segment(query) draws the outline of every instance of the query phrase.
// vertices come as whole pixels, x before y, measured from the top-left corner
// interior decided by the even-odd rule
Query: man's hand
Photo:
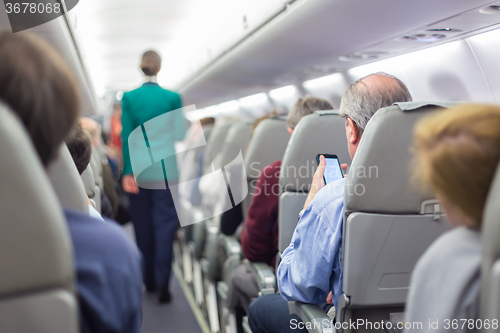
[[[327,297],[326,302],[326,303],[331,304],[333,304],[333,299],[332,292],[331,290]]]
[[[348,167],[348,164],[344,163],[340,165],[341,167],[344,178],[347,177],[347,173],[345,173],[345,171]]]
[[[320,157],[320,162],[318,167],[313,177],[313,178],[310,190],[307,198],[305,202],[304,209],[308,206],[309,202],[313,200],[314,196],[318,193],[319,190],[325,186],[323,176],[326,166],[326,160],[325,158],[322,154]]]
[[[124,191],[130,193],[137,194],[139,193],[139,189],[137,184],[133,176],[134,175],[129,174],[124,176],[123,177],[122,183]]]

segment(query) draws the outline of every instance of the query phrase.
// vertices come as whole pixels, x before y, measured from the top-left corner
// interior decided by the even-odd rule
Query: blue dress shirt
[[[142,305],[142,282],[139,250],[125,233],[123,229],[113,222],[105,223],[88,215],[64,209],[64,212],[73,246],[74,264],[76,272],[76,282],[80,312],[80,327],[82,333],[139,333],[142,317],[141,309]]]
[[[296,227],[290,244],[284,252],[278,270],[278,284],[281,295],[286,301],[297,301],[318,304],[325,303],[329,292],[332,291],[334,305],[337,309],[337,300],[342,294],[342,266],[341,261],[342,239],[342,230],[344,210],[344,192],[346,179],[342,178],[327,185],[319,191],[307,207]]]

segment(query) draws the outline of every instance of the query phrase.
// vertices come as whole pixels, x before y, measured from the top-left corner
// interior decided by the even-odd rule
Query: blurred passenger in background
[[[461,105],[426,117],[417,124],[414,131],[415,180],[424,187],[433,190],[449,221],[455,228],[439,237],[425,252],[418,261],[412,274],[406,310],[406,322],[438,323],[438,327],[433,327],[432,332],[446,332],[445,321],[475,320],[479,318],[480,274],[482,255],[481,236],[480,232],[484,208],[491,183],[500,160],[500,108],[496,106],[478,105]],[[460,326],[455,332],[469,331],[468,327]],[[410,329],[405,332],[423,331]]]
[[[162,189],[139,188],[134,177],[129,149],[129,136],[133,130],[143,125],[150,120],[182,107],[181,99],[179,94],[162,88],[157,84],[157,75],[161,68],[161,57],[154,51],[146,51],[142,57],[141,68],[146,77],[146,82],[140,87],[123,95],[122,102],[122,130],[123,152],[123,189],[129,193],[130,204],[129,209],[134,226],[137,243],[143,255],[145,265],[144,269],[143,280],[148,292],[158,292],[159,302],[164,303],[170,302],[171,296],[169,288],[173,251],[173,242],[179,223],[172,196],[166,177],[170,183],[178,179],[177,162],[175,158],[175,141],[180,141],[184,138],[186,130],[182,112],[173,113],[175,119],[170,123],[159,126],[154,133],[148,132],[147,138],[149,147],[157,147],[162,150],[153,153],[172,154],[171,158],[161,160],[161,166],[163,170]],[[159,183],[159,179],[148,178],[152,173],[146,175],[146,180]],[[139,177],[143,174],[134,176]]]
[[[80,317],[80,333],[103,332],[138,333],[141,325],[141,315],[142,293],[139,252],[126,233],[114,223],[105,223],[82,213],[63,209],[72,243]],[[42,163],[46,167],[55,159],[61,146],[75,124],[80,112],[80,100],[79,90],[76,80],[62,58],[50,47],[39,39],[23,34],[1,33],[0,38],[0,98],[8,104],[21,120],[29,135]]]
[[[115,216],[118,209],[118,199],[115,187],[111,179],[111,171],[104,153],[101,141],[101,126],[94,120],[88,117],[84,117],[79,120],[82,126],[90,133],[92,141],[92,153],[93,157],[90,162],[95,180],[100,192],[100,200],[101,214],[111,219],[115,219]]]
[[[92,148],[91,137],[87,130],[82,127],[80,123],[77,122],[73,128],[70,134],[66,137],[65,142],[80,175],[84,172],[89,165],[91,159],[92,153]],[[91,202],[89,198],[87,197],[89,208],[89,215],[98,219],[102,219],[101,215],[94,207]]]

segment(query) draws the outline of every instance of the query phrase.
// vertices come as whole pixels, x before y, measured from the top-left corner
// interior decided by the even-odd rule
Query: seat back
[[[279,203],[279,238],[278,249],[281,254],[290,243],[294,230],[298,221],[298,214],[303,207],[309,191],[313,176],[317,167],[316,155],[321,154],[334,154],[338,156],[340,162],[350,164],[351,160],[347,147],[345,131],[345,123],[336,111],[317,111],[301,119],[293,132],[285,152],[281,168],[280,183],[281,191]]]
[[[56,196],[29,138],[19,120],[2,104],[0,108],[0,168],[0,210],[2,214],[0,221],[0,310],[0,323],[1,331],[7,333],[29,332],[52,333],[78,333],[78,311],[76,302],[72,258],[72,249],[69,233]]]
[[[414,186],[411,180],[412,173],[411,164],[413,157],[410,151],[412,143],[414,126],[418,120],[439,108],[452,106],[457,103],[398,103],[380,110],[371,118],[365,130],[348,174],[345,191],[345,212],[343,230],[342,262],[343,266],[343,290],[345,295],[339,301],[338,320],[347,320],[341,316],[345,313],[342,308],[403,306],[406,300],[411,273],[417,260],[434,240],[450,228],[440,210],[439,205],[432,195],[424,193]],[[365,310],[364,315],[370,315]]]
[[[500,318],[500,219],[500,185],[500,164],[497,170],[489,192],[483,215],[482,228],[482,235],[483,253],[481,277],[481,303],[480,316],[484,323],[487,318],[490,321]],[[494,328],[490,325],[490,329],[484,329],[483,332],[497,332],[499,328]]]
[[[86,194],[91,200],[95,197],[96,193],[96,186],[94,178],[92,169],[89,165],[80,176],[84,185],[85,190]]]
[[[47,173],[62,207],[85,213],[88,213],[88,204],[84,185],[67,147],[64,143],[60,149],[57,158],[48,166]]]
[[[288,132],[285,119],[277,118],[270,118],[263,121],[256,127],[248,145],[245,157],[245,169],[247,178],[248,194],[242,203],[244,220],[246,219],[248,210],[255,188],[257,180],[262,170],[267,166],[275,161],[282,159],[288,143],[290,136]]]

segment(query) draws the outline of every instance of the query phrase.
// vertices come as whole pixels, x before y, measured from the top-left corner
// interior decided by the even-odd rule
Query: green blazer
[[[141,175],[140,180],[157,180],[158,172],[147,172],[159,168],[164,168],[162,174],[166,174],[169,180],[178,180],[177,164],[174,145],[176,141],[180,141],[184,138],[186,131],[184,118],[180,109],[182,105],[180,95],[176,93],[162,88],[156,83],[149,82],[134,90],[123,94],[122,103],[122,124],[123,154],[123,175],[134,173],[135,178],[139,176],[134,168],[139,169],[136,165],[150,165],[155,164],[156,166],[144,171]],[[140,149],[142,154],[137,154],[136,143],[129,141],[129,136],[134,131],[133,140],[140,141],[143,146],[144,140],[148,148]],[[131,163],[130,148],[129,144],[133,145],[133,160]],[[179,111],[169,113],[175,110]]]

